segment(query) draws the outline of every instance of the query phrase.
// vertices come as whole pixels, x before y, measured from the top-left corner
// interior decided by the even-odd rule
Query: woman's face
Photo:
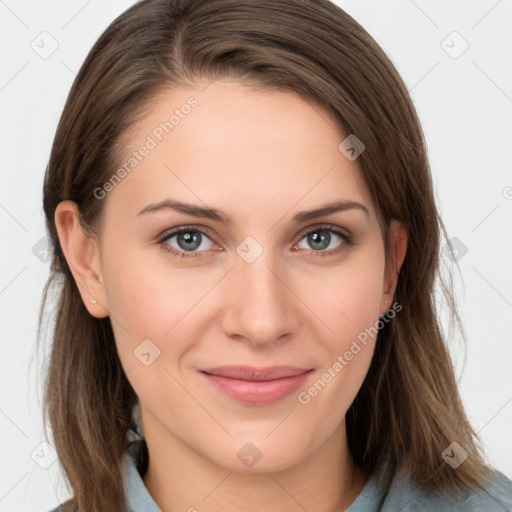
[[[347,137],[339,132],[326,110],[286,91],[252,90],[237,82],[217,81],[205,86],[169,90],[152,102],[149,114],[137,123],[119,167],[126,168],[95,194],[105,201],[104,222],[99,241],[100,300],[111,317],[119,355],[128,378],[140,400],[145,433],[162,443],[172,438],[221,466],[240,471],[282,470],[300,462],[330,439],[344,435],[344,416],[362,384],[372,358],[375,338],[367,334],[391,304],[385,254],[376,213],[355,159],[348,159],[338,146]],[[296,376],[285,378],[283,373],[264,375],[249,371],[214,377],[203,372],[226,366],[246,366],[258,369],[287,365]],[[343,207],[317,215],[312,213],[335,203]]]

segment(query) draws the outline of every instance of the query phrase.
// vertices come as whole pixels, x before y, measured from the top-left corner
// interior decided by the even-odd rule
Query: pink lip
[[[258,368],[247,366],[225,366],[201,370],[201,373],[214,385],[229,396],[244,403],[253,404],[268,404],[276,402],[288,396],[301,386],[312,370],[288,366],[278,366],[263,368]]]

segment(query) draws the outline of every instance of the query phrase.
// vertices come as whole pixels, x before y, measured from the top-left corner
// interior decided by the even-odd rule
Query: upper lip
[[[238,366],[226,366],[204,369],[200,371],[209,374],[223,377],[249,381],[259,381],[263,382],[295,376],[308,372],[311,368],[302,368],[290,366],[274,366],[261,368],[242,365]]]

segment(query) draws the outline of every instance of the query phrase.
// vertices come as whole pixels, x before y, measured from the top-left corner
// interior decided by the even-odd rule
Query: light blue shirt
[[[477,511],[488,512],[512,512],[512,482],[496,470],[482,490],[458,495],[439,494],[431,490],[422,488],[414,484],[402,474],[394,473],[388,465],[384,465],[372,475],[359,495],[345,512],[429,512]],[[126,472],[125,485],[128,507],[127,512],[162,512],[149,494],[137,469],[135,460],[143,457],[145,453],[144,441],[137,441],[130,446],[130,453],[125,454],[125,464]]]
[[[361,492],[345,512],[490,512],[512,512],[512,482],[501,473],[496,470],[482,489],[467,493],[454,494],[438,493],[430,489],[423,488],[413,483],[401,473],[395,473],[389,465],[382,465],[370,478]],[[147,450],[144,440],[138,440],[131,444],[129,451],[125,455],[125,466],[124,485],[127,504],[126,512],[162,512],[153,499],[146,488],[137,468],[137,461],[143,461]],[[63,512],[63,509],[57,508],[50,512]]]

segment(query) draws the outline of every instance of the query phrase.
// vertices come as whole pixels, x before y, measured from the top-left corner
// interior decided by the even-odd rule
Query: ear
[[[382,315],[388,310],[391,305],[397,284],[400,270],[405,258],[407,247],[408,236],[405,228],[402,223],[396,220],[392,220],[390,227],[390,250],[391,256],[386,259],[385,269],[383,295],[381,306]],[[387,300],[387,304],[383,301]]]
[[[54,218],[62,251],[73,275],[85,306],[91,315],[97,318],[102,318],[109,316],[104,285],[101,270],[97,238],[93,236],[85,234],[79,221],[79,209],[75,202],[67,200],[59,203],[56,209]]]

